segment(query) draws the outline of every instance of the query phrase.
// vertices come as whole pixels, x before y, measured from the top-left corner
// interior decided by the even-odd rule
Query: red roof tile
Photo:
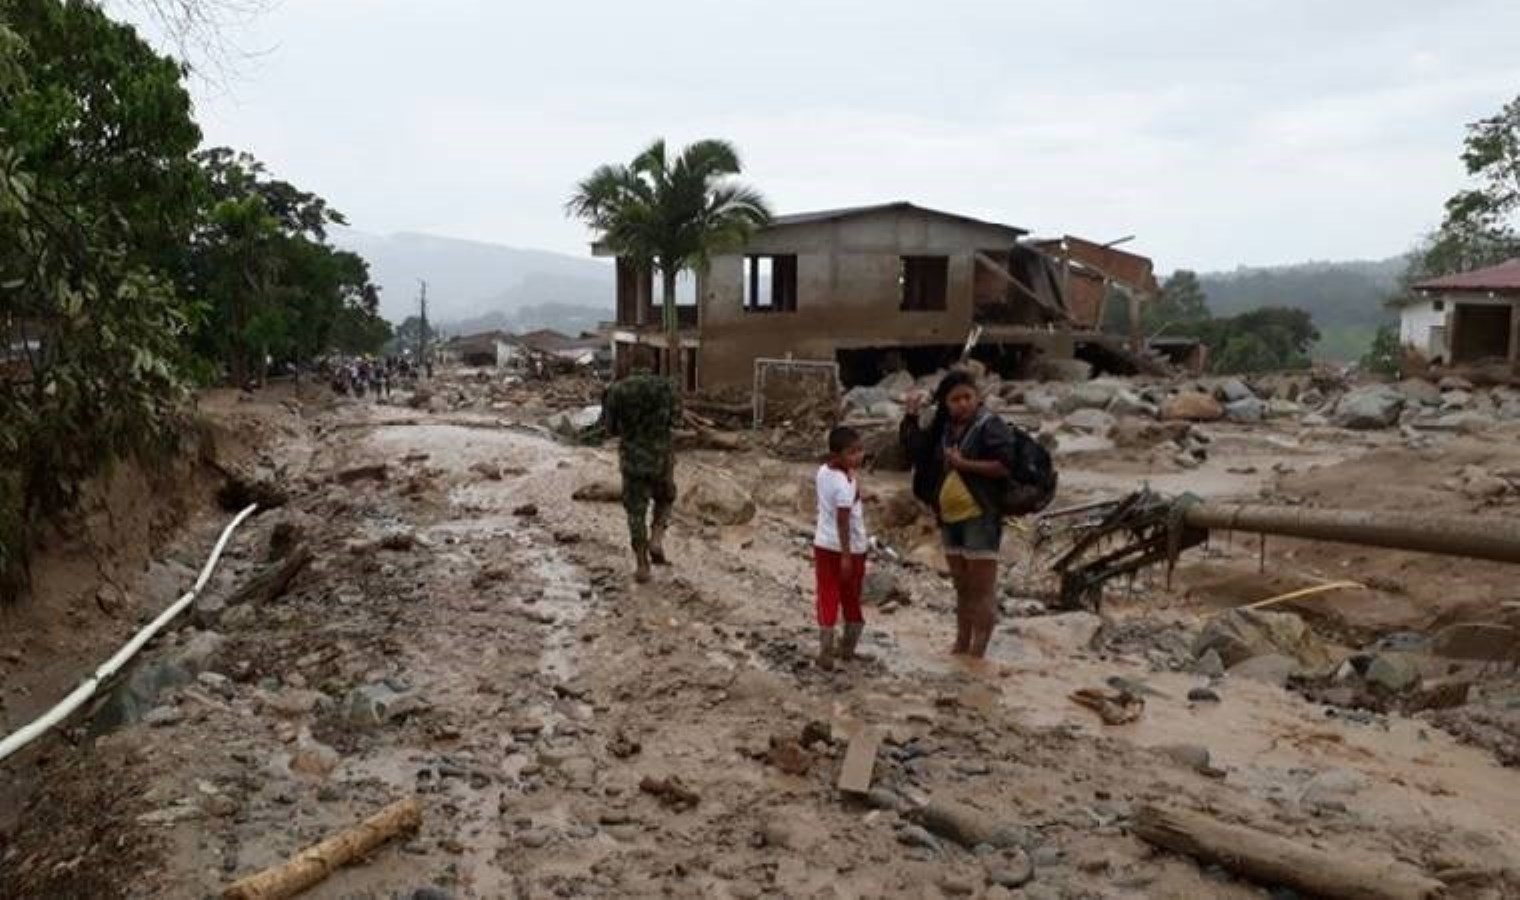
[[[1496,265],[1467,272],[1425,280],[1414,285],[1415,289],[1423,291],[1458,292],[1520,292],[1520,257]]]

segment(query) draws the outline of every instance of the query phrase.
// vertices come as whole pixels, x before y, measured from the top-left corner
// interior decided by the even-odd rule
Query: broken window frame
[[[949,280],[949,255],[912,255],[899,257],[899,310],[906,312],[943,312],[948,310]]]
[[[748,313],[793,313],[797,311],[798,301],[798,271],[796,254],[746,254],[741,275],[743,282],[743,310]],[[768,262],[770,271],[768,296],[762,304],[760,286],[762,262]]]

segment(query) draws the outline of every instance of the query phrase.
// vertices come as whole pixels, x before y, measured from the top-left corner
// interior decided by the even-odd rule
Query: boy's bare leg
[[[969,600],[966,588],[966,560],[959,556],[946,556],[956,594],[956,606],[957,636],[951,652],[953,656],[969,653],[971,643],[971,615],[968,605]]]
[[[997,560],[966,560],[966,581],[971,618],[972,638],[969,648],[969,655],[978,658],[984,657],[994,629],[997,617],[996,594]]]

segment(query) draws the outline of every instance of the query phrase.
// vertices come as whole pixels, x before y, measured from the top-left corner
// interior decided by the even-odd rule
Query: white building
[[[1414,285],[1417,299],[1402,308],[1400,328],[1401,344],[1421,354],[1430,362],[1450,365],[1497,359],[1520,364],[1520,257],[1497,265],[1464,273],[1427,280]]]

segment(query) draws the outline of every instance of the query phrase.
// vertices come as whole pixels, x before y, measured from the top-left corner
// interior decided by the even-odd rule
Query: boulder
[[[169,657],[170,663],[187,671],[192,675],[214,668],[229,639],[215,631],[203,630],[196,632],[181,646],[172,652]]]
[[[1220,384],[1216,390],[1217,395],[1227,403],[1232,403],[1256,398],[1255,394],[1242,380],[1231,378]]]
[[[1228,674],[1233,677],[1258,681],[1281,687],[1286,686],[1290,677],[1300,670],[1301,666],[1295,658],[1279,653],[1270,653],[1245,660],[1229,668]]]
[[[897,422],[903,417],[904,411],[902,405],[890,400],[874,403],[867,410],[868,415],[874,419],[882,419]]]
[[[1066,382],[1084,382],[1090,379],[1092,374],[1092,365],[1084,361],[1072,359],[1058,360],[1045,359],[1037,365],[1037,376],[1044,380]]]
[[[1385,385],[1374,385],[1347,392],[1337,403],[1332,421],[1339,427],[1357,430],[1372,430],[1390,427],[1397,423],[1405,402],[1404,395],[1392,387]]]
[[[1099,409],[1089,408],[1083,408],[1070,413],[1064,420],[1065,427],[1077,431],[1095,434],[1101,436],[1107,436],[1116,423],[1113,416]]]
[[[1103,410],[1108,406],[1120,389],[1110,382],[1089,382],[1078,385],[1056,401],[1056,411],[1065,414],[1084,409]]]
[[[1520,420],[1520,399],[1510,399],[1502,402],[1498,408],[1496,415],[1500,420],[1507,421],[1513,421]]]
[[[1495,424],[1493,419],[1481,413],[1472,411],[1458,411],[1443,415],[1431,422],[1424,423],[1426,427],[1439,431],[1455,432],[1465,434],[1476,434],[1486,430]]]
[[[1474,622],[1454,624],[1443,628],[1432,637],[1431,652],[1436,655],[1447,658],[1489,662],[1514,661],[1520,660],[1520,629],[1503,624]]]
[[[587,502],[599,502],[616,503],[621,502],[622,496],[621,486],[618,482],[610,480],[601,480],[583,484],[572,493],[572,500]]]
[[[1056,412],[1058,405],[1058,398],[1053,394],[1045,391],[1032,390],[1025,392],[1023,402],[1026,408],[1035,413],[1043,416]]]
[[[1443,394],[1439,402],[1443,410],[1458,410],[1467,408],[1473,401],[1473,396],[1469,391],[1455,390]]]
[[[1178,394],[1166,399],[1161,406],[1161,415],[1163,419],[1172,420],[1201,421],[1215,421],[1223,417],[1225,413],[1223,406],[1210,394],[1193,391]]]
[[[1299,404],[1290,400],[1274,399],[1267,403],[1265,414],[1267,419],[1280,419],[1295,418],[1303,414],[1304,408]]]
[[[1107,407],[1107,412],[1117,417],[1132,416],[1141,416],[1153,418],[1157,415],[1158,411],[1156,406],[1137,394],[1127,389],[1116,391]]]
[[[1240,608],[1220,613],[1209,620],[1193,645],[1194,657],[1200,657],[1212,649],[1216,651],[1226,667],[1233,669],[1238,664],[1254,657],[1279,654],[1291,657],[1303,666],[1320,667],[1330,663],[1329,651],[1298,615],[1294,613]]]
[[[156,662],[139,665],[129,677],[114,689],[94,712],[90,728],[91,734],[100,734],[141,721],[157,704],[157,699],[163,690],[192,683],[195,675],[173,662]]]
[[[862,586],[862,598],[865,603],[878,607],[890,601],[904,603],[909,600],[909,596],[896,572],[891,569],[880,566],[869,567]]]
[[[1473,391],[1474,385],[1470,381],[1459,376],[1446,376],[1441,379],[1439,383],[1439,389],[1442,393],[1449,391]]]
[[[892,398],[889,392],[879,387],[859,386],[848,390],[841,399],[845,410],[869,410],[872,406],[882,403],[891,402]]]
[[[756,513],[756,506],[753,497],[729,476],[710,470],[703,470],[694,474],[684,490],[680,492],[678,504],[682,511],[711,523],[721,525],[738,525],[746,523],[753,519]]]
[[[1229,402],[1225,408],[1226,418],[1233,422],[1250,424],[1259,423],[1265,419],[1267,412],[1267,403],[1255,397],[1249,397]]]
[[[359,728],[371,728],[380,726],[425,707],[425,703],[415,693],[397,691],[383,681],[354,688],[346,697],[344,703],[344,715],[350,724]]]
[[[1421,672],[1415,661],[1408,654],[1392,653],[1383,653],[1374,657],[1368,665],[1364,677],[1368,684],[1378,690],[1392,694],[1402,694],[1418,686],[1421,680]]]
[[[1424,379],[1416,378],[1409,378],[1398,383],[1397,388],[1405,397],[1408,401],[1433,406],[1440,405],[1442,398],[1441,390],[1434,384]]]
[[[899,401],[916,389],[916,381],[910,373],[901,370],[892,373],[883,378],[875,387],[884,392],[891,399]]]

